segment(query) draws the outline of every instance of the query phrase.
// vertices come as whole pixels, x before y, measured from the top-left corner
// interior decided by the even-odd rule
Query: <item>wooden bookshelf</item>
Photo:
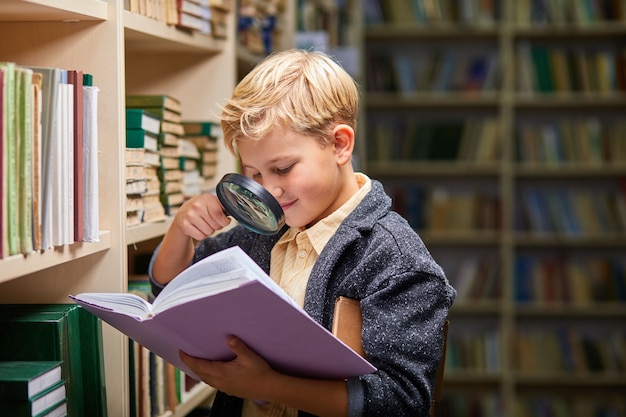
[[[128,250],[136,245],[157,242],[167,229],[172,220],[127,229],[125,221],[125,174],[124,167],[125,131],[125,97],[127,93],[142,94],[168,94],[180,100],[183,106],[183,116],[188,119],[216,119],[220,105],[230,96],[236,82],[235,27],[234,10],[228,16],[228,37],[224,39],[182,31],[164,23],[133,14],[123,9],[123,1],[81,0],[7,0],[0,3],[0,37],[12,40],[0,44],[0,60],[25,65],[80,69],[93,75],[94,85],[99,88],[98,125],[100,241],[96,243],[75,243],[39,253],[13,256],[0,260],[0,303],[69,303],[68,295],[83,292],[125,292],[128,284]],[[108,416],[125,417],[130,415],[128,340],[120,333],[105,324],[103,330]],[[204,387],[193,393],[189,402],[180,405],[172,415],[182,417],[211,395],[212,389]],[[236,169],[234,160],[225,148],[220,147],[217,178]]]
[[[363,0],[363,63],[365,100],[361,130],[365,137],[360,156],[363,171],[382,181],[409,222],[415,221],[420,234],[455,286],[464,291],[452,309],[448,354],[473,357],[472,366],[456,366],[458,359],[448,357],[441,415],[462,416],[472,407],[481,409],[483,415],[537,416],[530,407],[543,402],[544,406],[567,409],[578,401],[591,410],[607,403],[623,415],[626,405],[616,400],[626,388],[624,369],[574,372],[564,369],[528,372],[517,367],[515,339],[523,332],[532,333],[536,359],[548,353],[542,341],[559,328],[574,328],[599,340],[611,333],[626,339],[621,323],[626,312],[626,265],[623,254],[626,247],[626,194],[623,190],[626,158],[621,150],[602,150],[626,143],[623,122],[626,94],[625,64],[626,10],[597,7],[601,2],[508,0],[457,2],[404,1],[390,2]],[[539,259],[527,279],[557,282],[553,275],[539,273],[562,261],[571,270],[579,264],[613,265],[613,274],[585,273],[583,281],[608,280],[615,288],[595,287],[596,297],[582,305],[561,294],[559,301],[546,301],[546,289],[535,286],[529,302],[519,302],[515,286],[521,279],[515,265],[524,258]],[[489,160],[460,159],[452,148],[451,156],[435,160],[415,151],[427,144],[424,123],[456,124],[489,119],[497,121],[497,153]],[[456,218],[441,230],[429,221],[454,207],[441,206],[441,201],[470,191],[480,191],[496,198],[498,223],[484,229],[479,223],[459,230]],[[615,206],[614,219],[590,211],[603,228],[569,229],[577,222],[588,224],[587,216],[574,216],[577,206],[570,202],[557,209],[550,191],[557,188],[566,201],[585,189],[601,194]],[[523,190],[531,190],[543,198],[552,199],[552,207],[542,206],[540,220],[558,223],[561,229],[541,230],[529,225],[528,211],[535,208],[521,197]],[[541,52],[548,55],[547,72],[539,73]],[[497,71],[486,87],[489,65],[495,61]],[[481,260],[498,269],[493,282],[494,272],[480,265]],[[563,56],[580,67],[563,67]],[[563,273],[565,283],[571,285],[572,271]],[[487,360],[498,364],[496,372],[484,365]],[[574,219],[570,226],[559,222],[567,216]],[[457,217],[464,214],[466,205],[458,205]],[[625,360],[623,348],[614,355]],[[444,140],[440,134],[427,141]],[[490,337],[474,337],[482,331]],[[598,342],[600,351],[610,349]],[[544,12],[531,8],[544,5]]]

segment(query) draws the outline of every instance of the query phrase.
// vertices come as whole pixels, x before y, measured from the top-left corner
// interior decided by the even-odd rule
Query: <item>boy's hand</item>
[[[225,362],[221,361],[211,361],[192,357],[181,351],[180,356],[183,362],[191,369],[207,384],[229,395],[245,398],[261,400],[262,392],[268,377],[275,373],[266,361],[250,349],[238,337],[230,336],[228,340],[228,345],[236,356],[233,360]]]
[[[224,210],[218,199],[214,194],[204,193],[192,198],[183,204],[175,216],[173,224],[181,230],[186,235],[196,240],[202,240],[207,237],[230,224],[231,220],[224,212]]]

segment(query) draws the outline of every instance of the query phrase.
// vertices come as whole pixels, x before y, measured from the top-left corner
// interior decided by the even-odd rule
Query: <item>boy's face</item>
[[[244,175],[252,178],[263,186],[277,199],[284,211],[286,223],[292,227],[308,227],[330,214],[342,205],[354,192],[348,184],[347,178],[354,178],[350,164],[352,145],[347,150],[341,146],[341,140],[334,139],[330,144],[324,147],[314,138],[290,131],[282,127],[277,127],[268,135],[259,141],[240,140],[237,145],[241,159]],[[341,135],[350,134],[342,131]]]

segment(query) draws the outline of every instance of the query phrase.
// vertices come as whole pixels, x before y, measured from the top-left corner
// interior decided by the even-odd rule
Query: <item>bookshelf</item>
[[[452,308],[443,404],[438,409],[439,415],[465,416],[471,408],[484,415],[530,416],[562,409],[572,415],[577,406],[591,414],[603,408],[624,415],[625,358],[623,321],[626,316],[626,275],[624,253],[626,246],[626,166],[623,112],[626,107],[626,11],[622,2],[501,0],[456,2],[363,0],[363,55],[365,95],[361,133],[366,132],[361,157],[365,173],[384,182],[398,209],[418,231],[460,294]]]
[[[216,119],[219,105],[229,97],[236,82],[235,24],[233,10],[228,17],[228,37],[221,39],[182,31],[158,21],[126,11],[122,1],[82,0],[5,0],[0,5],[0,37],[12,40],[0,44],[0,61],[12,61],[18,64],[64,68],[77,68],[93,75],[94,83],[100,90],[98,112],[99,160],[100,241],[96,243],[80,242],[26,255],[16,255],[0,260],[0,303],[69,303],[67,295],[83,292],[121,292],[127,290],[128,258],[135,245],[155,244],[167,229],[169,221],[144,225],[127,231],[125,223],[124,157],[125,139],[125,94],[168,94],[180,100],[184,117],[190,119]],[[128,340],[106,324],[103,328],[108,416],[129,416]],[[184,416],[212,393],[208,387],[201,387],[195,391],[188,402],[180,405],[171,415]],[[235,163],[226,150],[219,148],[220,159],[215,179],[236,169]]]

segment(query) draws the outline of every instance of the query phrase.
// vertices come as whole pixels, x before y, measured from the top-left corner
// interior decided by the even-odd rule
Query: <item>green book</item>
[[[61,361],[0,361],[0,399],[25,400],[33,397],[51,387],[62,380],[61,373]]]
[[[126,129],[142,129],[155,135],[159,135],[160,131],[161,121],[158,117],[142,109],[138,109],[126,108]]]
[[[126,148],[142,148],[153,151],[158,152],[158,146],[159,136],[148,131],[143,129],[139,129],[128,128],[126,131]]]
[[[182,109],[180,101],[168,95],[126,95],[126,108],[139,108],[162,107],[177,113],[182,113]]]
[[[34,193],[32,175],[33,177],[33,140],[34,136],[33,125],[33,85],[32,81],[33,69],[17,66],[15,72],[17,109],[17,145],[16,154],[18,158],[17,165],[18,195],[18,214],[19,240],[20,245],[19,252],[26,254],[33,252],[33,231],[32,227],[33,219],[32,209]]]
[[[15,417],[35,417],[48,415],[49,412],[53,410],[66,401],[66,388],[65,381],[61,380],[48,389],[29,399],[23,400],[16,400],[6,399],[0,400],[0,409],[4,415]]]
[[[4,119],[5,136],[2,143],[5,165],[3,175],[3,179],[6,189],[6,193],[3,197],[3,204],[6,204],[5,210],[7,221],[6,225],[7,229],[3,231],[8,237],[8,255],[14,255],[20,252],[19,203],[18,191],[19,187],[18,144],[18,133],[16,128],[18,120],[18,113],[16,83],[16,65],[12,62],[0,62],[0,68],[4,73],[4,91],[5,97],[4,114]]]
[[[221,130],[220,124],[212,121],[183,121],[182,124],[184,128],[185,136],[210,136],[214,137],[218,136]]]
[[[67,384],[68,410],[69,415],[103,417],[107,415],[101,328],[101,322],[84,310],[72,304],[9,304],[0,306],[0,360],[63,360],[62,375]]]
[[[88,73],[83,73],[83,78],[82,82],[83,86],[93,86],[93,75]]]
[[[63,416],[67,416],[69,415],[67,411],[68,410],[66,401],[62,401],[62,402],[57,404],[41,413],[35,416],[36,417],[46,417]]]

